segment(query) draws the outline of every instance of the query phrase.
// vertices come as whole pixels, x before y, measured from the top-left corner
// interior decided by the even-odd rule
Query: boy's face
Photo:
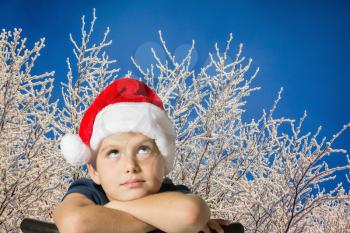
[[[154,140],[140,133],[127,132],[129,133],[116,133],[103,139],[97,152],[96,165],[96,170],[91,164],[87,164],[90,177],[94,180],[94,182],[101,185],[109,200],[114,200],[125,201],[137,199],[159,191],[165,172],[165,165],[164,160],[157,147]],[[140,179],[142,182],[124,185],[124,183],[131,179]]]

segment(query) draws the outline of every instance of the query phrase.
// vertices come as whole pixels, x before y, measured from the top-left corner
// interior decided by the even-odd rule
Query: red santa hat
[[[139,132],[155,140],[155,142],[160,152],[165,159],[166,163],[166,175],[170,172],[174,161],[175,153],[175,136],[172,123],[164,110],[163,103],[157,94],[144,83],[132,78],[123,78],[114,81],[103,90],[85,112],[80,124],[79,135],[69,134],[64,135],[61,141],[60,145],[63,156],[70,164],[79,165],[92,161],[92,151],[96,152],[103,138],[117,132]]]

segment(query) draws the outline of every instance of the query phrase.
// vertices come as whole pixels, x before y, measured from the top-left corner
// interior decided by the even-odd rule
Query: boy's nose
[[[125,171],[128,173],[133,172],[131,173],[139,172],[140,170],[140,168],[138,162],[137,163],[136,159],[128,157],[129,158],[125,158],[125,162],[124,167],[125,165]]]

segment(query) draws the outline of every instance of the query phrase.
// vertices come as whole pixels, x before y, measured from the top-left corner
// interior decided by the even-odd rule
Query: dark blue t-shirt
[[[104,205],[108,203],[109,201],[101,185],[96,184],[92,179],[86,178],[80,178],[72,183],[68,189],[68,190],[62,200],[69,194],[72,193],[80,193],[84,195],[98,205]],[[171,179],[167,178],[164,178],[160,189],[158,193],[169,191],[175,191],[183,193],[191,193],[189,188],[184,185],[174,185]]]

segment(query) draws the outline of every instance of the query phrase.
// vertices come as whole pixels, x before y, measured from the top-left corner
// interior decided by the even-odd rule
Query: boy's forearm
[[[156,229],[156,228],[138,219],[126,212],[112,209],[102,206],[94,205],[89,206],[81,207],[78,214],[79,218],[79,222],[80,232],[89,233],[97,233],[95,232],[104,233],[131,233],[148,232]]]
[[[176,192],[164,192],[146,196],[141,198],[130,201],[112,201],[105,205],[107,207],[119,210],[124,211],[149,224],[165,232],[199,232],[203,228],[210,217],[210,211],[206,203],[200,198],[193,195],[189,195]]]

